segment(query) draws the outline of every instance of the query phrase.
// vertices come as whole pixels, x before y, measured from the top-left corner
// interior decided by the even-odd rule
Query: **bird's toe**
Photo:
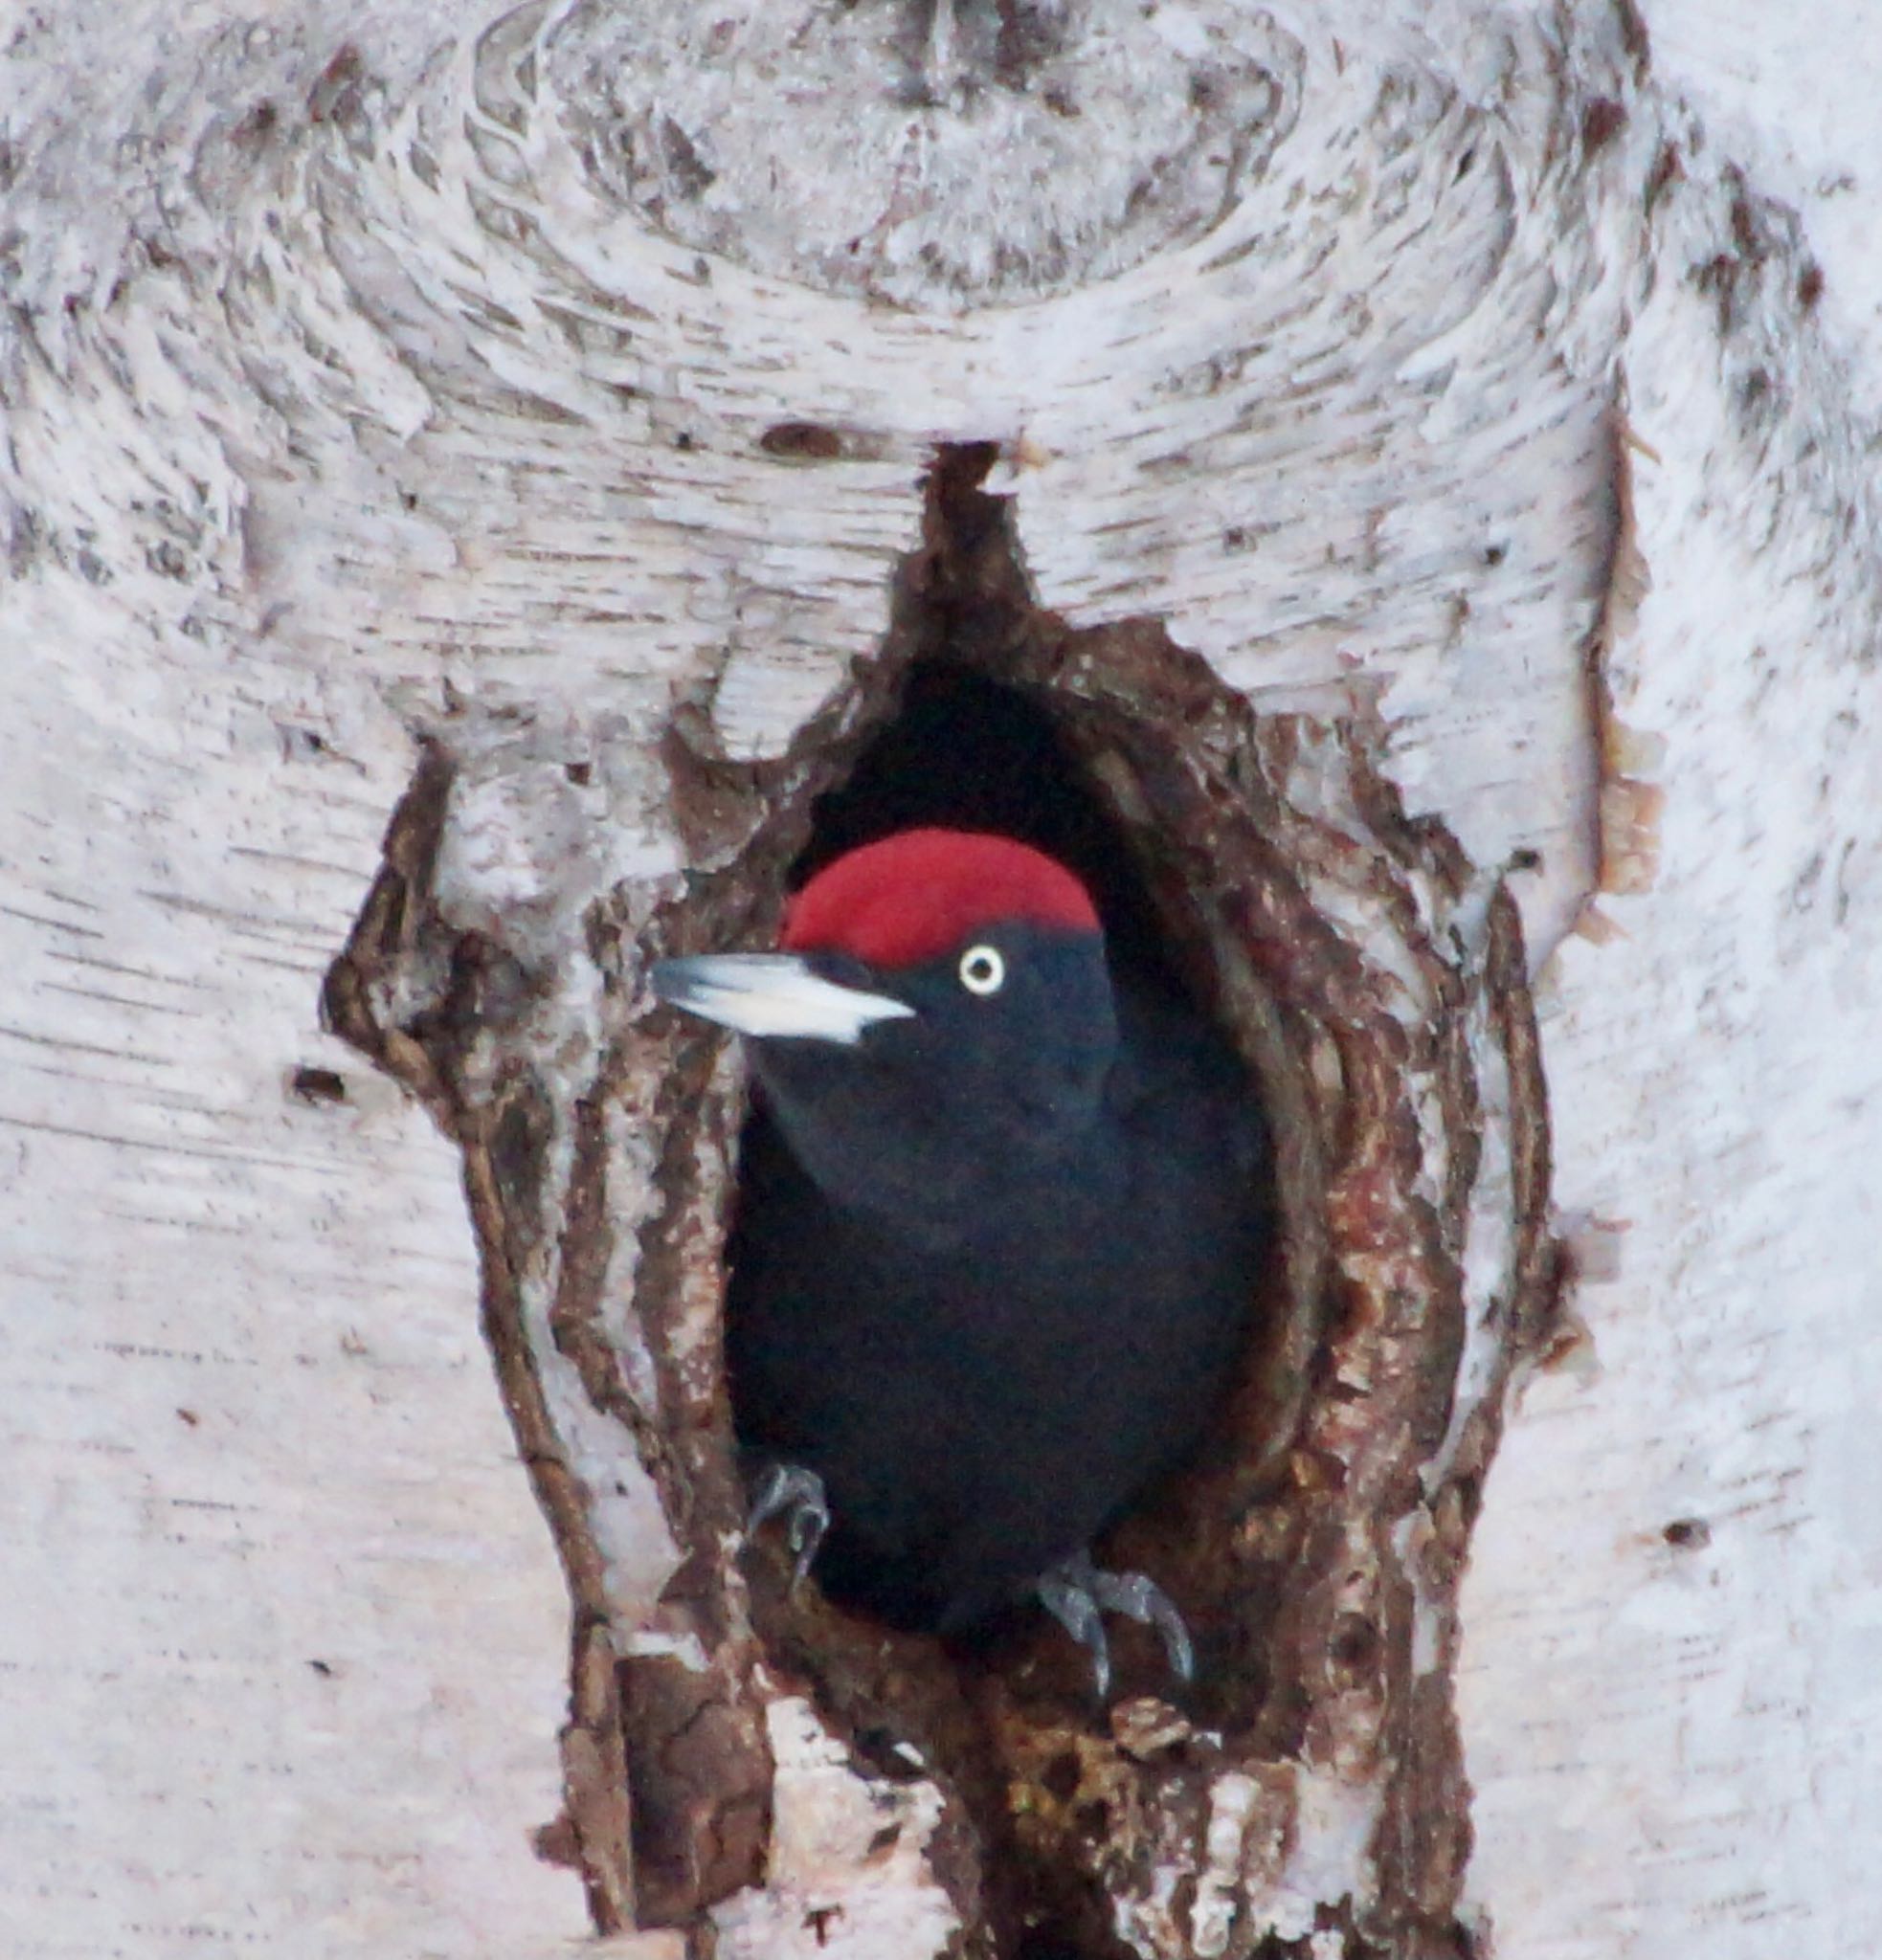
[[[818,1474],[800,1465],[773,1462],[760,1475],[747,1522],[748,1533],[753,1534],[776,1516],[786,1517],[788,1541],[795,1555],[793,1589],[800,1585],[812,1567],[831,1522],[825,1482]]]
[[[1037,1596],[1051,1615],[1090,1656],[1095,1692],[1101,1702],[1109,1696],[1111,1671],[1102,1609],[1089,1583],[1095,1572],[1087,1559],[1069,1559],[1047,1570],[1037,1582]]]
[[[1194,1679],[1194,1646],[1178,1608],[1154,1580],[1139,1572],[1109,1573],[1095,1567],[1087,1554],[1081,1553],[1049,1569],[1037,1583],[1037,1596],[1050,1614],[1091,1656],[1095,1689],[1101,1701],[1109,1695],[1111,1672],[1103,1616],[1114,1612],[1154,1629],[1161,1638],[1171,1673],[1186,1684]]]

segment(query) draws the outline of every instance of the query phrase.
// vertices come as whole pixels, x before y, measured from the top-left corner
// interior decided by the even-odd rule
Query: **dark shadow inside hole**
[[[1124,1950],[1110,1941],[1102,1948],[1082,1941],[1058,1926],[1041,1926],[1029,1929],[1023,1933],[1013,1954],[1013,1960],[1112,1960],[1112,1956]]]

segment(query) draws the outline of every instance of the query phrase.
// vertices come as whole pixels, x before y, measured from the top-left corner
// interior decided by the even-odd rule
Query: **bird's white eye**
[[[1005,967],[1003,957],[996,947],[986,945],[971,947],[962,956],[958,968],[960,982],[972,993],[981,996],[992,995],[999,990],[1005,978]]]

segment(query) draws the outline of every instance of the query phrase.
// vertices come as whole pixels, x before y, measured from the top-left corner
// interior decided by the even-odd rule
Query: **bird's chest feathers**
[[[824,1203],[785,1257],[794,1270],[791,1299],[773,1330],[793,1348],[792,1368],[809,1368],[821,1393],[864,1375],[914,1411],[1011,1409],[1026,1420],[1122,1421],[1103,1385],[1133,1384],[1124,1401],[1154,1403],[1162,1392],[1196,1393],[1193,1372],[1218,1351],[1218,1331],[1238,1310],[1207,1269],[1221,1258],[1220,1245],[1199,1246],[1128,1184],[1126,1166],[1102,1159],[1074,1159],[1034,1179],[1011,1164],[1004,1189],[985,1191],[952,1212],[885,1213]]]
[[[1102,1219],[1129,1195],[1127,1167],[1121,1154],[1095,1135],[1084,1116],[1048,1107],[1003,1108],[981,1103],[965,1113],[914,1101],[880,1125],[847,1125],[822,1140],[814,1163],[805,1162],[825,1202],[844,1222],[844,1231],[886,1247],[961,1248],[968,1256],[1003,1257],[1046,1234],[1060,1235],[1072,1220]]]
[[[1054,1071],[998,1072],[980,1066],[948,1070],[844,1070],[773,1104],[792,1154],[825,1199],[842,1214],[876,1220],[885,1233],[916,1241],[947,1240],[962,1232],[1019,1230],[1052,1205],[1081,1207],[1115,1200],[1127,1181],[1118,1139],[1106,1131],[1092,1084]]]

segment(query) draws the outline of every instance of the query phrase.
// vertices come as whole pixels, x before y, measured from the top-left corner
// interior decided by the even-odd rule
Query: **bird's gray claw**
[[[1181,1614],[1166,1593],[1148,1576],[1138,1572],[1111,1573],[1093,1570],[1095,1597],[1103,1610],[1121,1613],[1138,1623],[1154,1628],[1161,1638],[1171,1673],[1186,1684],[1193,1681],[1195,1668],[1193,1645]]]
[[[1100,1701],[1109,1695],[1111,1674],[1108,1643],[1103,1625],[1104,1613],[1117,1613],[1155,1630],[1161,1638],[1171,1673],[1187,1684],[1194,1677],[1194,1648],[1180,1613],[1163,1591],[1144,1573],[1100,1571],[1084,1553],[1050,1568],[1039,1580],[1036,1593],[1048,1612],[1091,1656],[1095,1687]]]
[[[800,1466],[773,1462],[761,1476],[747,1521],[748,1533],[754,1534],[773,1517],[788,1516],[787,1539],[795,1556],[793,1580],[794,1592],[807,1576],[830,1524],[827,1492],[821,1477]]]
[[[1091,1658],[1095,1690],[1100,1702],[1108,1698],[1111,1673],[1109,1648],[1100,1607],[1087,1582],[1093,1571],[1087,1561],[1068,1560],[1043,1573],[1037,1584],[1037,1595],[1044,1607],[1075,1641],[1087,1649]]]

